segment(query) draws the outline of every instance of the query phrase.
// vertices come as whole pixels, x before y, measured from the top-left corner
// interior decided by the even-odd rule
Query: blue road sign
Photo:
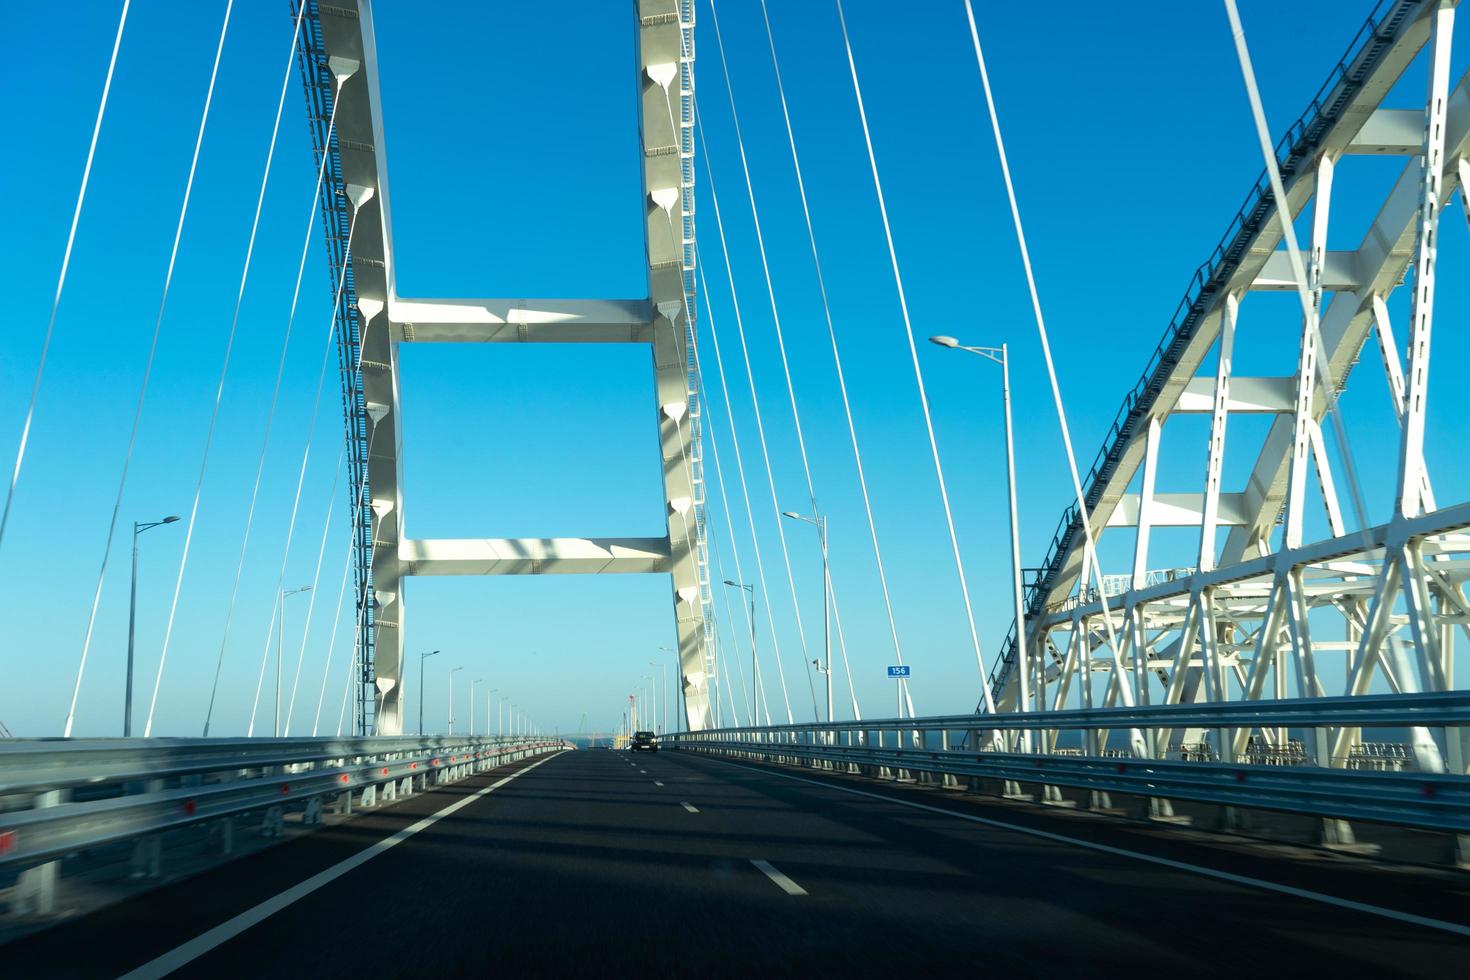
[[[894,678],[904,678],[910,675],[910,665],[888,665],[887,670],[888,676]]]

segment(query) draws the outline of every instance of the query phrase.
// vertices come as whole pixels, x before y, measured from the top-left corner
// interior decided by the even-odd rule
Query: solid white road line
[[[1291,896],[1470,938],[1470,926],[1338,897],[1324,893],[1193,864],[970,814],[822,781],[735,763],[720,759],[712,759],[733,767],[900,805],[1026,835],[1188,872],[1230,883]]]
[[[696,813],[701,812],[696,808],[686,801],[681,801],[680,805],[690,813]]]
[[[751,859],[752,864],[789,895],[796,896],[808,895],[806,891],[789,877],[766,861],[762,859]]]
[[[557,752],[504,777],[472,794],[453,803],[255,906],[124,975],[120,980],[150,980],[168,975],[299,900],[446,817],[467,806],[562,753]]]

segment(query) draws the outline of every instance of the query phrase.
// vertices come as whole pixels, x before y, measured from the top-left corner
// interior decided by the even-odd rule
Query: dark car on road
[[[630,745],[630,750],[635,751],[645,750],[656,752],[658,751],[657,737],[653,731],[636,731],[633,736]]]

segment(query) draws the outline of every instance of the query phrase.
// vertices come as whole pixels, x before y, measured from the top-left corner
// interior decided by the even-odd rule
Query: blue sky
[[[1217,241],[1261,166],[1222,8],[1213,3],[1066,4],[1043,21],[1022,5],[976,3],[1078,454],[1084,467],[1172,314],[1189,276]],[[464,2],[424,6],[383,0],[377,10],[399,293],[408,296],[626,297],[644,292],[630,4],[584,1],[555,6]],[[0,717],[16,734],[57,734],[64,718],[224,5],[134,3],[0,569],[9,616]],[[660,534],[663,517],[644,348],[407,345],[402,349],[408,529],[413,537]],[[1070,491],[960,1],[924,0],[920,16],[894,17],[891,5],[851,0],[848,17],[916,332],[1012,346],[1024,564],[1039,563]],[[772,0],[771,16],[917,707],[923,713],[970,709],[979,689],[833,5]],[[291,33],[287,3],[236,3],[78,712],[77,734],[118,733],[127,609],[127,522],[189,512]],[[549,729],[614,728],[628,691],[673,659],[667,582],[656,577],[417,579],[407,587],[407,652],[439,648],[426,683],[426,726],[442,728],[449,667],[524,706]],[[0,106],[13,140],[0,165],[10,203],[0,233],[0,459],[13,460],[120,4],[85,0],[70,7],[64,57],[56,51],[54,15],[33,4],[0,9],[0,33],[24,40],[0,66]],[[819,499],[830,520],[833,573],[864,713],[887,713],[894,693],[882,670],[892,657],[758,4],[725,0],[718,11]],[[159,704],[157,734],[197,734],[214,669],[316,172],[294,67]],[[331,491],[341,428],[334,377],[310,419],[332,288],[314,231],[225,665],[215,732],[244,732],[260,671],[296,476],[308,432],[314,437],[285,585],[311,583],[329,505],[334,501],[292,732],[315,713],[346,541],[343,493]],[[987,663],[1009,625],[1009,578],[998,379],[990,364],[925,346],[921,354]],[[701,111],[782,506],[802,510],[806,494],[707,0],[700,0],[696,74]],[[1291,20],[1315,26],[1310,39],[1276,29],[1273,3],[1240,4],[1273,131],[1297,117],[1356,31],[1369,4],[1301,0]],[[798,718],[812,712],[746,390],[738,370],[729,380],[788,683]],[[1387,517],[1392,421],[1371,349],[1342,402],[1373,519]],[[181,524],[143,536],[138,624],[139,710],[146,714],[183,538]],[[1448,459],[1462,426],[1447,383],[1467,341],[1446,328],[1437,334],[1428,450],[1440,501],[1464,500],[1469,469]],[[1244,308],[1237,371],[1287,375],[1295,362],[1294,298],[1252,295]],[[1355,158],[1340,169],[1332,247],[1354,247],[1403,161]],[[699,236],[727,370],[738,363],[731,298],[701,165]],[[1160,489],[1195,489],[1204,466],[1203,419],[1167,427]],[[820,566],[814,536],[794,524],[787,531],[809,641],[820,637]],[[1228,487],[1242,481],[1261,431],[1247,418],[1225,466]],[[1467,229],[1456,202],[1446,213],[1442,264],[1464,262]],[[322,715],[334,730],[348,646],[340,632]],[[710,410],[730,491],[736,492],[728,420],[719,398]],[[1464,276],[1442,276],[1441,324],[1466,307]],[[291,598],[285,644],[291,672],[310,600]],[[713,491],[709,506],[728,575],[734,575],[724,514]],[[753,546],[736,496],[734,538],[750,578]],[[1417,65],[1388,101],[1414,106],[1424,82]],[[1114,534],[1102,553],[1121,572],[1130,541]],[[269,726],[270,672],[258,717]]]

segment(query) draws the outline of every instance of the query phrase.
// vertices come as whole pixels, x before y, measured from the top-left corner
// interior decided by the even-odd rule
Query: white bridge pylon
[[[350,247],[361,348],[361,391],[371,428],[366,479],[373,514],[371,570],[376,734],[399,734],[403,726],[402,636],[406,601],[404,578],[417,575],[661,573],[671,575],[687,725],[693,731],[710,722],[708,682],[714,667],[706,626],[708,596],[698,415],[690,353],[693,244],[692,94],[693,6],[676,0],[637,0],[638,34],[634,64],[640,84],[640,125],[649,295],[644,298],[601,300],[408,299],[396,294],[382,107],[370,0],[357,0],[354,6],[316,5],[323,50],[316,53],[337,81],[336,129],[342,188],[355,212]],[[648,345],[652,353],[668,534],[658,538],[578,538],[417,540],[407,537],[402,486],[402,431],[398,361],[400,345],[411,343],[627,343]]]

